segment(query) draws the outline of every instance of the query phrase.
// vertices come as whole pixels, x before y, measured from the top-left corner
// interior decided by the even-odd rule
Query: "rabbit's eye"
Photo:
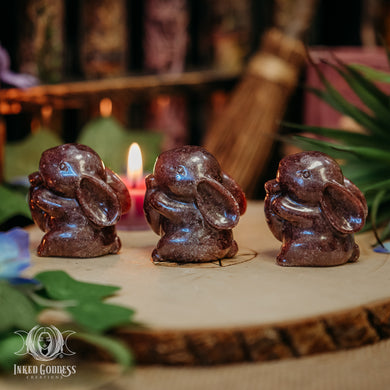
[[[306,170],[303,170],[302,172],[302,176],[305,178],[309,178],[310,176],[310,171]]]
[[[177,170],[177,172],[180,176],[184,176],[186,174],[186,170],[183,166],[179,166]]]

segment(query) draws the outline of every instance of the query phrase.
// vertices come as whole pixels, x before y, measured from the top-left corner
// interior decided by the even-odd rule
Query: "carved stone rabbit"
[[[359,231],[364,225],[367,214],[367,206],[364,196],[354,184],[343,176],[342,172],[335,160],[323,153],[314,151],[289,155],[280,161],[276,179],[266,182],[265,215],[270,229],[276,238],[282,242],[281,250],[277,258],[277,264],[284,266],[333,266],[355,261],[359,258],[359,248],[355,241],[352,233]]]
[[[38,248],[38,256],[83,257],[93,257],[118,252],[121,246],[120,240],[116,233],[115,225],[121,214],[129,211],[131,199],[127,189],[118,176],[104,165],[97,153],[87,146],[78,144],[65,144],[47,150],[42,154],[39,165],[39,171],[32,173],[29,177],[31,185],[29,193],[29,203],[32,216],[38,227],[46,233],[43,238]]]
[[[232,228],[236,226],[240,216],[246,211],[246,198],[239,186],[227,174],[223,173],[216,159],[203,148],[196,146],[185,146],[162,153],[156,161],[153,173],[146,178],[147,191],[145,196],[144,209],[147,220],[154,232],[162,236],[152,254],[152,260],[157,261],[192,262],[206,262],[234,256],[238,251],[237,243],[233,240]]]

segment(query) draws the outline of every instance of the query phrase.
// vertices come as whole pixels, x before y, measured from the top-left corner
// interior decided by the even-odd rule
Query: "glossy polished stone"
[[[131,203],[129,194],[126,187],[115,173],[106,167],[96,152],[84,145],[76,144],[65,144],[47,150],[42,154],[39,165],[39,171],[35,172],[30,175],[29,205],[33,219],[40,229],[46,233],[42,239],[37,251],[39,256],[80,257],[94,257],[112,253],[117,253],[121,247],[121,242],[117,235],[115,226],[121,215],[129,210]]]
[[[237,225],[240,217],[246,210],[246,199],[244,193],[234,180],[222,171],[216,159],[203,148],[196,146],[185,146],[162,153],[157,159],[153,173],[146,178],[147,188],[144,205],[144,209],[147,220],[153,231],[161,237],[152,254],[153,261],[193,262],[206,262],[234,256],[239,248],[233,238],[232,229]]]
[[[277,264],[284,266],[333,266],[355,261],[359,258],[359,248],[354,239],[353,233],[361,230],[364,225],[367,214],[367,206],[365,198],[361,192],[351,181],[344,177],[340,168],[335,160],[323,153],[315,151],[309,151],[287,156],[280,161],[276,179],[266,182],[265,214],[268,225],[273,234],[282,244],[281,250],[277,258]]]

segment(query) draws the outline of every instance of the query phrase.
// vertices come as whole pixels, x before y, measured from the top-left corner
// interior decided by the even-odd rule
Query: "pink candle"
[[[127,177],[120,177],[128,189],[131,197],[131,207],[129,212],[123,215],[117,225],[117,228],[123,230],[145,230],[149,228],[144,215],[143,206],[146,187],[143,173],[142,154],[139,146],[137,143],[133,143],[129,149],[127,169]]]

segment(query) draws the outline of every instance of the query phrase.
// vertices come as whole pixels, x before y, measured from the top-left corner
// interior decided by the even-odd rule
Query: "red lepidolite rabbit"
[[[281,250],[277,258],[277,264],[284,266],[331,266],[357,260],[359,256],[359,248],[355,241],[352,233],[359,231],[364,225],[367,214],[367,206],[364,196],[354,184],[343,176],[341,169],[335,160],[323,153],[312,151],[288,156],[281,160],[277,174],[277,178],[266,183],[265,216],[270,229],[276,238],[282,242]]]

